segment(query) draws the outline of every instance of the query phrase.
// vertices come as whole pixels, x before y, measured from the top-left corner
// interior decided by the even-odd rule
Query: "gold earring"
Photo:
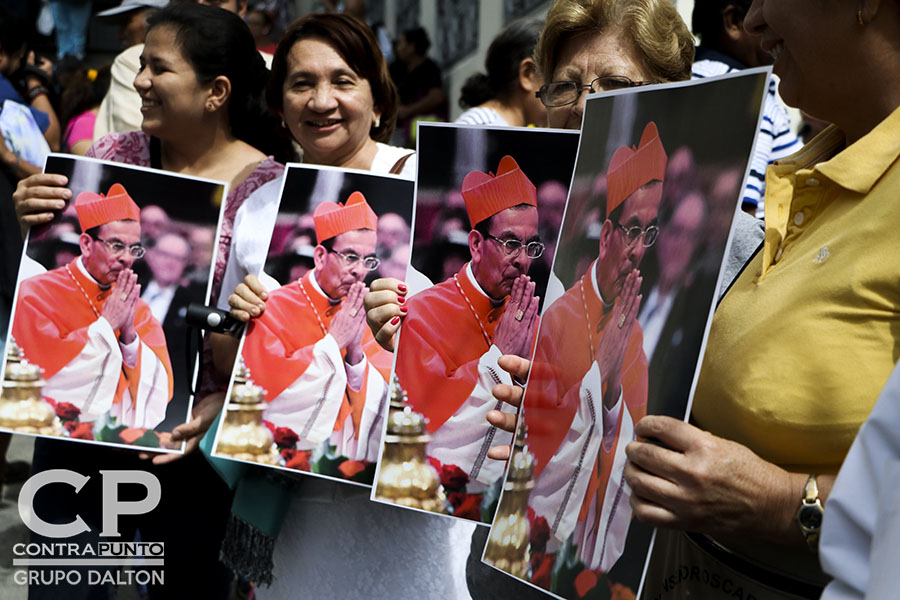
[[[380,116],[376,116],[375,118],[373,127],[377,129],[380,125]]]
[[[861,7],[857,12],[857,24],[861,26],[865,24],[863,17],[862,11]]]

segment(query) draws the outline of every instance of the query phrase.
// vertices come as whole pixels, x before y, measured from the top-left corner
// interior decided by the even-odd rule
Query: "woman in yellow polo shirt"
[[[645,597],[680,598],[690,593],[709,598],[711,577],[741,586],[743,597],[770,598],[818,597],[825,580],[816,555],[819,524],[833,480],[858,429],[867,416],[900,355],[900,255],[894,246],[900,217],[900,37],[900,1],[754,0],[743,24],[747,31],[761,35],[761,46],[774,57],[774,72],[782,78],[779,90],[786,102],[833,124],[796,154],[769,167],[766,180],[766,231],[764,244],[733,284],[715,313],[693,405],[691,424],[659,416],[648,416],[635,427],[638,437],[659,439],[665,447],[640,440],[629,445],[626,479],[633,491],[632,504],[636,517],[661,529],[645,588]],[[665,589],[665,581],[684,564],[698,565],[706,576]]]

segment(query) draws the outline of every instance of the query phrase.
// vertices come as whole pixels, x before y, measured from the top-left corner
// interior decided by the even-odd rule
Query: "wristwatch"
[[[801,530],[811,550],[817,551],[822,521],[824,512],[824,508],[819,498],[817,483],[815,474],[811,474],[808,479],[804,489],[800,507],[796,515],[796,519]]]

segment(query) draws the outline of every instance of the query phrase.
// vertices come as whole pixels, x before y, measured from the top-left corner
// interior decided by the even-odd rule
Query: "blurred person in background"
[[[546,119],[546,111],[535,94],[543,83],[539,76],[532,55],[543,25],[541,21],[536,19],[515,21],[502,30],[494,39],[488,49],[485,61],[486,73],[475,73],[467,79],[462,89],[459,104],[465,111],[454,121],[458,124],[508,126],[543,125]]]
[[[0,104],[9,101],[17,103],[33,120],[31,132],[23,131],[22,135],[36,135],[41,132],[50,150],[59,150],[60,126],[56,112],[50,100],[49,75],[42,70],[31,65],[25,65],[27,27],[4,8],[0,6]],[[36,145],[47,149],[40,140],[19,139],[0,140],[0,159],[8,174],[16,181],[26,176],[40,171],[41,165],[32,163],[23,158],[20,149]]]
[[[118,35],[123,51],[116,56],[110,69],[110,85],[98,109],[93,132],[94,138],[98,139],[110,133],[118,133],[140,129],[142,120],[140,98],[133,86],[134,76],[140,69],[140,58],[147,29],[147,19],[155,10],[168,6],[169,0],[123,0],[119,6],[97,13],[97,19],[115,24],[118,28]]]
[[[410,245],[407,243],[395,247],[381,262],[378,272],[379,276],[384,277],[393,277],[401,280],[405,278],[406,270],[409,263],[410,255]]]
[[[153,204],[145,205],[141,210],[141,225],[144,232],[144,240],[147,246],[152,246],[159,237],[172,229],[172,221],[167,212],[160,206]]]
[[[178,231],[168,231],[155,238],[153,246],[147,249],[145,261],[150,272],[141,294],[141,299],[146,302],[155,318],[161,323],[169,349],[174,381],[173,400],[162,429],[169,429],[181,423],[177,418],[185,414],[190,394],[192,368],[187,357],[187,336],[189,327],[185,318],[190,303],[203,303],[207,285],[203,283],[192,283],[184,275],[190,260],[192,249],[187,237]]]
[[[700,78],[719,75],[751,67],[765,66],[772,63],[772,57],[761,49],[759,35],[744,29],[743,22],[751,0],[695,0],[692,16],[692,30],[700,39],[692,69],[694,78]],[[771,80],[763,106],[763,116],[758,133],[749,175],[742,198],[742,209],[759,218],[764,218],[763,200],[765,187],[765,169],[775,161],[788,156],[799,150],[803,144],[793,130],[787,109],[776,93],[777,82]]]
[[[215,236],[216,232],[214,227],[202,227],[196,226],[191,228],[188,234],[191,248],[191,256],[186,277],[193,282],[204,282],[208,280],[210,266],[212,263],[213,254],[215,247]]]
[[[83,63],[68,57],[61,60],[56,66],[57,78],[62,89],[59,116],[64,129],[62,144],[64,150],[70,154],[84,155],[94,141],[94,127],[101,102],[110,87],[111,75],[110,64],[97,69],[88,69]]]
[[[410,240],[410,226],[403,217],[395,213],[385,213],[379,217],[378,227],[379,257],[383,254],[388,254],[398,247],[405,244],[408,245]]]
[[[421,26],[404,31],[398,38],[395,45],[396,60],[391,65],[391,76],[397,88],[400,102],[397,113],[397,125],[402,145],[415,148],[415,125],[418,120],[439,121],[446,121],[449,113],[446,93],[444,89],[441,70],[437,63],[427,56],[431,43],[427,31]]]
[[[259,51],[270,55],[273,54],[277,44],[271,39],[273,21],[272,17],[267,12],[254,8],[250,8],[247,12],[245,19],[253,35],[256,46]]]
[[[92,0],[49,0],[56,35],[57,51],[57,58],[60,59],[66,56],[72,56],[80,60],[85,59],[85,47],[92,4]]]

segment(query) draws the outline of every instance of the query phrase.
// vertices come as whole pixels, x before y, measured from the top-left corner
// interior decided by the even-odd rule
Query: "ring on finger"
[[[620,328],[620,329],[624,327],[626,320],[626,315],[623,314],[620,319],[618,323],[618,328]]]
[[[524,316],[524,311],[520,309],[518,309],[515,314],[515,317],[514,317],[517,322],[521,322],[523,320]]]

